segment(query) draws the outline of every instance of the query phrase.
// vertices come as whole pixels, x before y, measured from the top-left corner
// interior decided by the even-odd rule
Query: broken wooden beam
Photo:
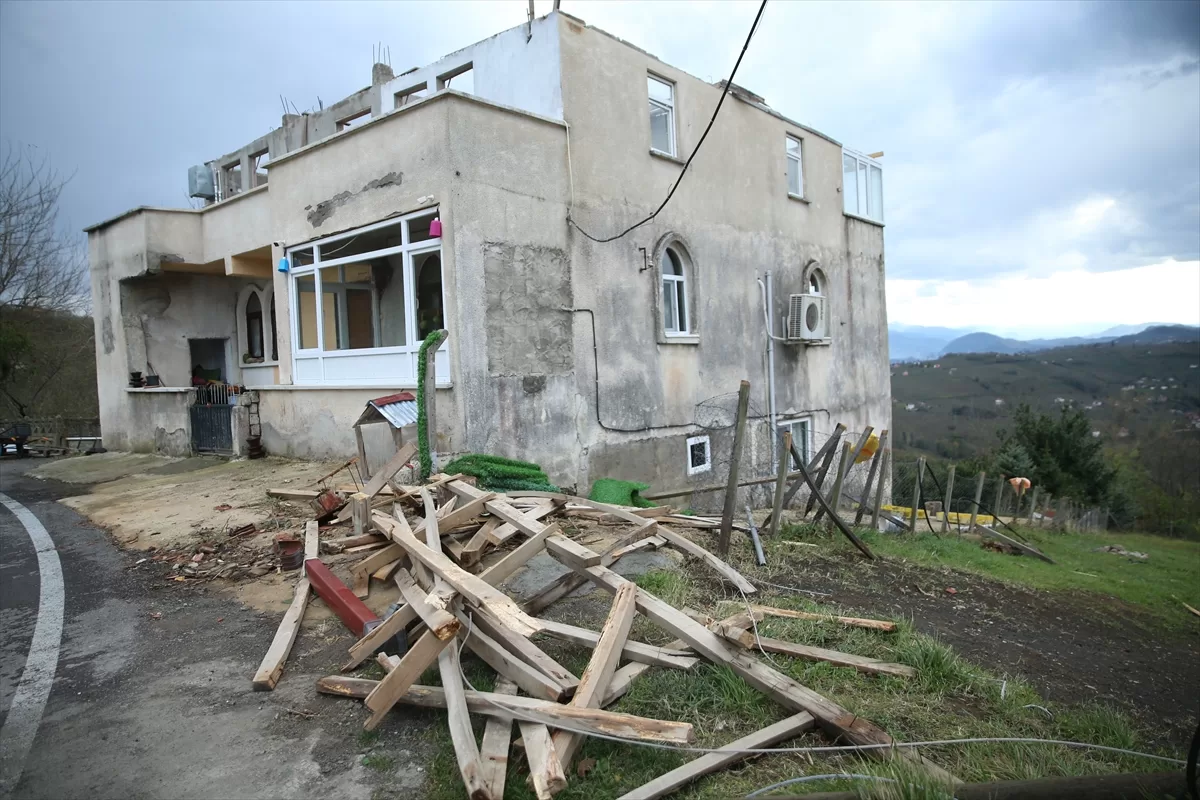
[[[446,640],[453,638],[461,626],[460,620],[450,612],[429,602],[427,593],[420,588],[408,570],[400,568],[395,575],[394,579],[403,599],[439,639]]]
[[[493,798],[502,800],[504,796],[509,752],[514,718],[510,716],[495,715],[487,718],[479,751],[481,768],[480,775],[484,785]],[[502,676],[496,679],[494,693],[504,695],[517,695],[517,685]]]
[[[293,599],[278,628],[270,646],[252,680],[254,690],[265,691],[273,690],[282,674],[283,668],[297,636],[306,608],[310,594],[310,583],[308,578],[301,578],[296,585]]]
[[[376,728],[390,709],[406,694],[422,673],[434,663],[442,650],[455,640],[440,640],[432,632],[425,630],[400,660],[398,666],[387,674],[370,693],[363,702],[373,713],[364,724],[364,729],[370,731]]]
[[[897,628],[897,623],[888,621],[840,616],[793,610],[754,604],[749,605],[750,610],[769,616],[797,619],[811,621],[835,622],[841,625],[871,629],[886,632],[894,632]],[[738,603],[739,608],[744,606]]]
[[[683,670],[690,669],[700,660],[689,652],[684,650],[662,648],[627,639],[624,644],[622,654],[624,659],[645,664]],[[589,647],[595,648],[601,636],[598,632],[564,623],[539,618],[543,634]]]

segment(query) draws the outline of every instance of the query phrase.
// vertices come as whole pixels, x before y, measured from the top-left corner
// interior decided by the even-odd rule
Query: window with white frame
[[[687,438],[687,472],[689,476],[711,470],[711,445],[709,435]]]
[[[811,458],[811,419],[806,417],[788,420],[778,423],[778,432],[780,440],[785,432],[791,433],[792,441],[800,455],[806,465]]]
[[[867,157],[844,149],[843,154],[843,192],[845,213],[857,216],[880,223],[884,222],[882,192],[882,168],[878,163]]]
[[[444,327],[441,250],[440,239],[430,232],[437,212],[427,210],[290,249],[294,376],[296,384],[400,384],[416,382],[416,352],[426,334]],[[438,379],[446,379],[448,363],[437,366]],[[445,344],[437,355],[443,360]]]
[[[676,155],[675,138],[675,101],[674,84],[650,74],[648,81],[649,114],[651,137],[651,149],[672,156]]]
[[[661,261],[662,277],[662,313],[664,332],[668,335],[686,335],[690,334],[689,321],[690,313],[687,294],[687,268],[680,249],[674,244],[664,249]]]
[[[802,140],[789,134],[786,138],[785,150],[787,165],[787,182],[789,195],[799,198],[804,198],[804,186],[802,152]]]

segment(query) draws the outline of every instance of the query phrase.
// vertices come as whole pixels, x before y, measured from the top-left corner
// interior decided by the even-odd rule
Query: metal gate
[[[230,454],[233,450],[232,423],[232,411],[230,387],[225,385],[211,385],[197,388],[194,403],[190,409],[193,449],[198,452]]]

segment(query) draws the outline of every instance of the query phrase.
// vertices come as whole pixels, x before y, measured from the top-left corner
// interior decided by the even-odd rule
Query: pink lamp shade
[[[429,232],[431,237],[441,237],[442,233],[442,226],[440,218],[434,218],[431,222]]]

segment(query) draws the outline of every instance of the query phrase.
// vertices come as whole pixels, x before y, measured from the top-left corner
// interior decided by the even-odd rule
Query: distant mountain
[[[970,332],[952,328],[895,324],[889,326],[889,361],[918,361],[938,358],[945,355],[967,353],[984,353],[1015,354],[1069,346],[1098,344],[1115,340],[1125,344],[1185,342],[1196,338],[1199,328],[1161,323],[1113,326],[1099,333],[1080,336],[1023,340],[980,331]]]
[[[1155,325],[1133,334],[1119,337],[1115,339],[1117,344],[1159,344],[1181,342],[1181,343],[1192,342],[1200,343],[1200,327],[1180,325]]]
[[[936,357],[948,342],[961,335],[963,331],[944,329],[944,333],[932,332],[940,329],[924,329],[898,330],[889,328],[889,356],[891,361],[921,360]]]
[[[1087,335],[1087,338],[1100,339],[1119,337],[1140,333],[1148,328],[1160,326],[1169,326],[1169,323],[1152,322],[1146,323],[1127,325],[1117,325],[1106,329],[1098,333]]]
[[[1085,344],[1093,344],[1106,341],[1102,339],[1079,337],[1070,337],[1050,339],[1019,340],[1001,337],[986,333],[972,333],[949,342],[941,351],[941,355],[961,353],[991,353],[1012,354],[1035,351],[1053,348]]]

